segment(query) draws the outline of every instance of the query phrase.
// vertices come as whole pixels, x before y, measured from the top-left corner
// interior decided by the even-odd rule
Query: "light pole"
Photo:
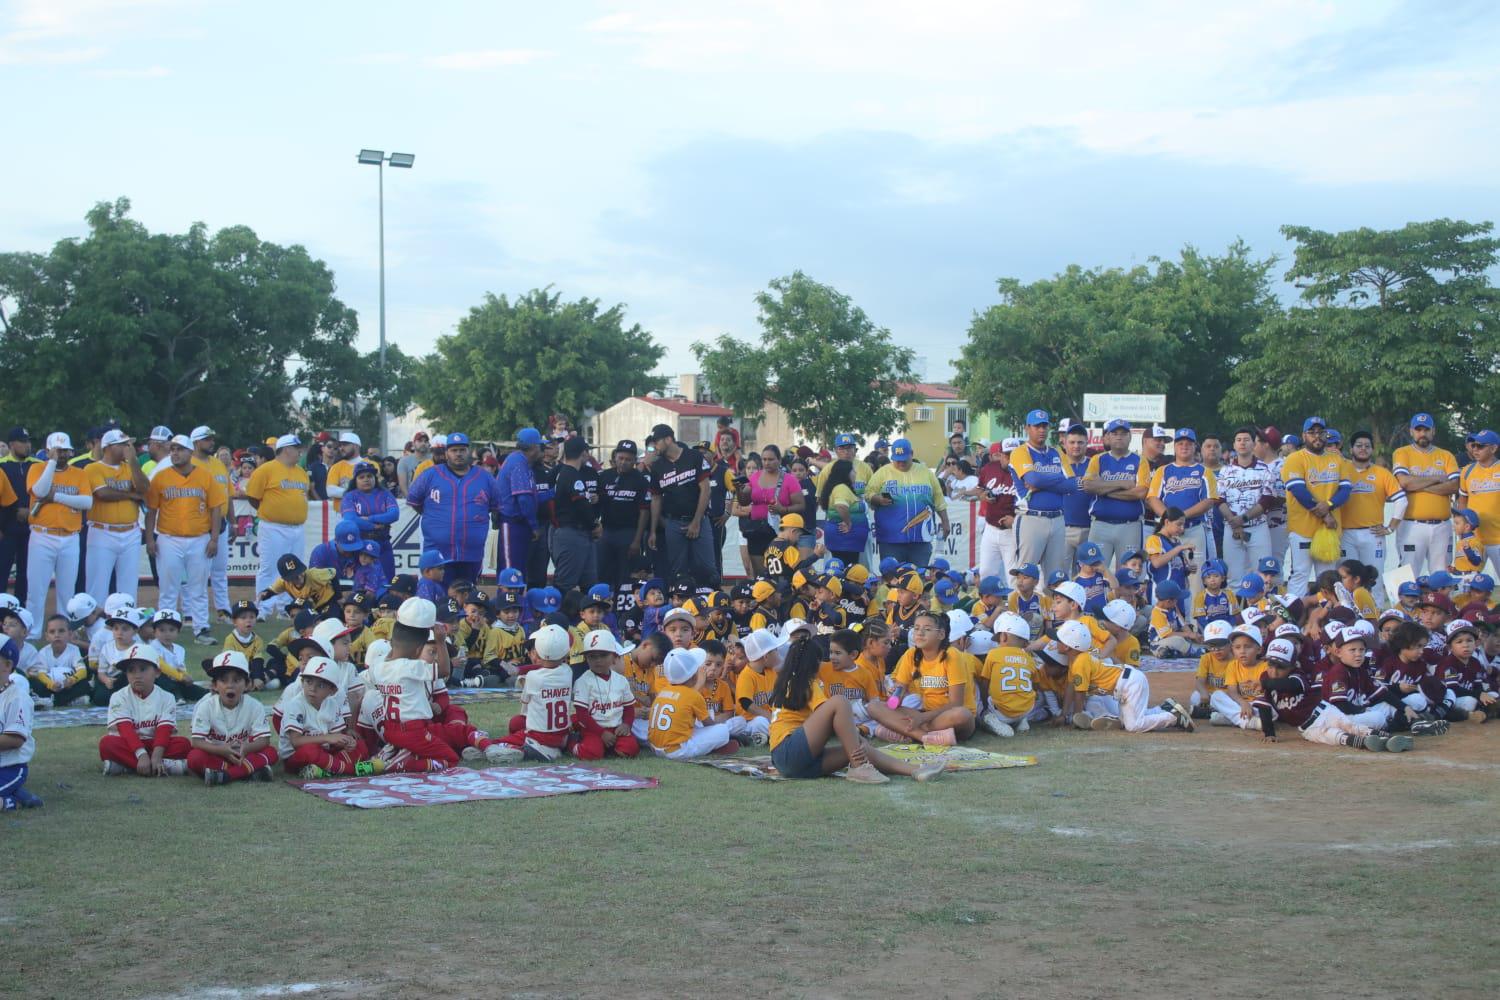
[[[410,169],[414,162],[414,154],[398,153],[385,154],[383,150],[361,149],[356,160],[362,165],[376,165],[378,172],[379,208],[379,366],[384,379],[386,366],[385,267],[383,205],[383,166],[387,163],[393,167]],[[388,420],[385,405],[385,392],[382,386],[380,413],[380,448],[382,457],[389,453],[387,428]]]

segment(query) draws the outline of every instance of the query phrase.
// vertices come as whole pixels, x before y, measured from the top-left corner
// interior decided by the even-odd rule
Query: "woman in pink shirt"
[[[749,472],[742,486],[737,491],[733,514],[747,519],[744,533],[754,575],[759,576],[764,572],[762,558],[768,545],[776,536],[776,528],[771,522],[771,518],[802,511],[804,503],[801,487],[797,479],[781,468],[781,451],[775,444],[769,444],[761,452],[762,466],[760,470]]]

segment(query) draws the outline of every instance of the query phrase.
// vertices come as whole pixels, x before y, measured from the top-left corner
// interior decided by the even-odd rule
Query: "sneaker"
[[[105,777],[121,776],[130,773],[130,769],[112,760],[103,761],[103,767],[102,772]]]
[[[210,786],[223,785],[227,783],[227,775],[221,770],[209,769],[204,772],[205,785]]]
[[[480,688],[483,684],[483,677],[476,676],[471,678],[465,678],[460,682],[462,687],[467,688]]]
[[[753,729],[748,731],[749,740],[752,745],[759,746],[765,746],[768,742],[768,732],[757,729]]]
[[[485,758],[485,752],[478,747],[470,746],[466,746],[460,751],[460,756],[463,761],[470,762],[474,762]]]
[[[488,762],[496,764],[512,764],[519,763],[524,757],[522,751],[503,743],[493,743],[482,752]]]
[[[1374,752],[1381,752],[1386,750],[1389,741],[1389,737],[1382,733],[1370,733],[1357,742],[1365,749]]]
[[[876,738],[880,739],[888,743],[901,744],[907,742],[906,738],[899,733],[882,724],[876,724],[873,731]]]
[[[1012,738],[1015,734],[1015,729],[1004,721],[994,709],[984,713],[980,719],[980,724],[990,732],[1003,738]]]
[[[384,774],[386,766],[386,760],[379,758],[375,758],[356,762],[354,772],[356,776],[363,777]]]
[[[252,780],[263,783],[268,783],[274,781],[274,774],[270,766],[266,765],[262,766],[254,770],[251,775]]]
[[[554,762],[561,758],[561,750],[546,746],[527,736],[524,742],[523,759],[528,760],[548,762]]]
[[[1209,722],[1211,726],[1232,726],[1235,724],[1228,717],[1217,711],[1212,711],[1209,717]]]
[[[1071,723],[1074,728],[1085,731],[1090,729],[1094,720],[1094,716],[1086,712],[1081,711],[1073,714],[1071,719]]]
[[[867,762],[862,765],[849,767],[845,774],[845,780],[856,783],[873,784],[889,783],[890,778],[876,769],[872,764]]]
[[[271,678],[265,682],[265,689],[270,690],[278,690],[281,686],[281,681],[277,678]]]
[[[1410,751],[1414,745],[1414,741],[1410,736],[1403,734],[1395,734],[1387,737],[1385,751],[1394,753]]]
[[[1027,719],[1023,718],[1014,728],[1017,734],[1028,732],[1030,728],[1029,722]]]
[[[1442,735],[1448,731],[1450,724],[1445,720],[1430,720],[1422,719],[1412,723],[1410,729],[1411,735]]]
[[[38,808],[43,806],[43,800],[23,786],[14,791],[13,796],[20,808],[25,809]]]
[[[1123,729],[1121,721],[1117,718],[1110,716],[1100,716],[1093,718],[1089,728],[1094,731],[1110,731]]]
[[[298,774],[300,778],[305,780],[326,778],[330,776],[328,771],[317,765],[310,764],[301,768]]]
[[[54,702],[51,696],[38,697],[33,695],[33,706],[35,710],[40,710],[44,709],[51,710],[54,706]]]
[[[1200,703],[1191,707],[1190,714],[1194,720],[1211,720],[1211,716],[1215,714],[1208,705]]]
[[[922,739],[923,744],[927,746],[956,746],[957,740],[955,730],[951,727],[925,734]]]
[[[196,632],[194,640],[198,645],[210,646],[217,645],[209,631],[207,629]]]
[[[1191,714],[1187,709],[1174,699],[1168,698],[1163,703],[1163,709],[1177,716],[1179,726],[1188,732],[1193,732],[1196,727]]]
[[[163,759],[163,770],[166,775],[173,776],[182,776],[188,774],[188,768],[185,760],[175,759]]]
[[[912,775],[913,780],[924,783],[936,780],[944,773],[945,767],[942,763],[934,761],[918,766]]]

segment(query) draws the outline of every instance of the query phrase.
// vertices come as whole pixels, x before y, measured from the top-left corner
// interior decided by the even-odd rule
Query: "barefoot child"
[[[106,723],[107,731],[98,744],[105,777],[135,773],[144,777],[188,774],[187,758],[192,748],[189,740],[177,735],[175,718],[176,698],[156,685],[159,668],[159,652],[149,647],[138,644],[119,663],[128,683],[111,696]]]
[[[271,744],[271,730],[264,707],[257,700],[245,696],[250,682],[249,666],[242,654],[231,651],[219,653],[213,660],[210,669],[212,696],[201,699],[195,707],[191,725],[191,748],[186,761],[189,770],[202,776],[209,787],[250,778],[266,782],[274,780],[271,767],[278,759],[277,751]]]

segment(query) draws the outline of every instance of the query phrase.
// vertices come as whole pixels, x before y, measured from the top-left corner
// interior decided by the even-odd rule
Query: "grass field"
[[[976,745],[1037,755],[1039,766],[869,787],[833,780],[770,784],[652,758],[610,766],[662,779],[658,790],[373,811],[331,805],[280,782],[207,789],[195,780],[100,777],[94,727],[40,731],[31,785],[47,806],[0,820],[8,860],[0,910],[0,994],[34,996],[699,996],[703,995],[1037,997],[1494,995],[1497,946],[1495,860],[1500,854],[1500,727],[1464,724],[1402,756],[1331,750],[1291,738],[1271,747],[1231,729],[1137,736],[1050,730]],[[475,723],[499,730],[513,706],[492,701],[468,706]],[[1185,695],[1185,674],[1155,678],[1154,693]]]

